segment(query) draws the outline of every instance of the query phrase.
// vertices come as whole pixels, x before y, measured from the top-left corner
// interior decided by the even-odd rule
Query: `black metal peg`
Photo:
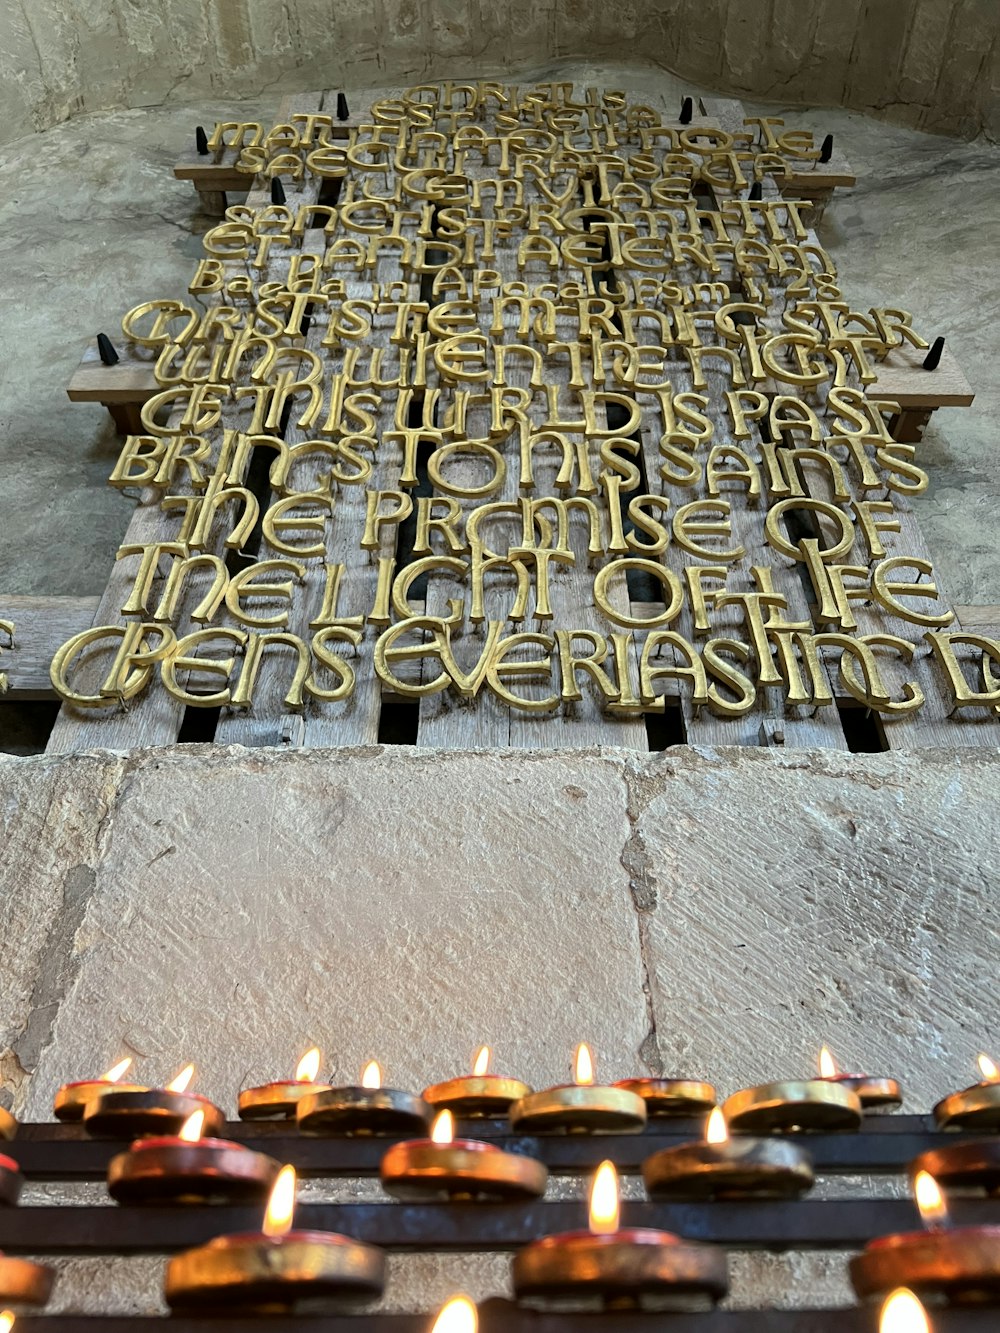
[[[120,358],[118,353],[108,336],[102,332],[97,335],[97,342],[100,358],[103,364],[110,366],[118,363]]]
[[[922,363],[924,369],[929,371],[934,370],[939,366],[941,359],[945,343],[945,337],[939,336],[934,341],[930,349]]]
[[[684,125],[691,123],[693,116],[693,99],[690,97],[685,97],[682,102],[681,113],[680,111],[679,122]]]
[[[749,197],[749,201],[760,201],[763,197],[762,183],[758,181],[753,183],[750,190]]]
[[[273,177],[271,181],[270,190],[271,202],[275,205],[284,205],[286,202],[286,194],[281,181],[278,177]]]
[[[205,129],[200,125],[196,127],[195,137],[196,139],[196,146],[198,154],[204,156],[210,153],[208,139]]]
[[[821,148],[819,161],[824,164],[830,162],[833,152],[833,134],[828,134],[824,139]]]
[[[345,93],[339,92],[337,95],[337,105],[336,112],[338,121],[346,121],[349,117],[349,112],[347,99]]]

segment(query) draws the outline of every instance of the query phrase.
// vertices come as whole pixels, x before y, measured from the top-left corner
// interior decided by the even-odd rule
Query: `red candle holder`
[[[108,1170],[108,1191],[114,1201],[125,1204],[183,1203],[215,1203],[244,1204],[267,1200],[281,1166],[275,1159],[234,1142],[211,1137],[190,1142],[173,1135],[141,1139],[111,1160]]]

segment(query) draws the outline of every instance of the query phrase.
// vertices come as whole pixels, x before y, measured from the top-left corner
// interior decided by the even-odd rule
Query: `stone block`
[[[688,751],[631,763],[633,837],[626,853],[641,908],[659,1056],[666,1071],[712,1076],[726,1093],[757,1082],[812,1074],[819,1046],[825,1041],[844,1064],[901,1078],[910,1110],[926,1111],[939,1096],[973,1081],[976,1055],[996,1018],[989,1008],[1000,914],[994,890],[1000,868],[1000,756],[991,751],[961,754],[931,751],[864,756],[832,752]]]
[[[568,757],[385,750],[279,752],[182,746],[134,756],[92,894],[75,938],[75,971],[32,1085],[27,1111],[45,1118],[58,1084],[93,1068],[120,1048],[140,1055],[138,1071],[164,1079],[189,1059],[199,1065],[198,1087],[232,1110],[240,1086],[290,1071],[301,1050],[316,1041],[340,1080],[354,1082],[367,1059],[379,1058],[392,1085],[412,1088],[463,1071],[480,1041],[495,1045],[498,1064],[541,1086],[565,1080],[575,1042],[589,1040],[608,1078],[633,1072],[648,1028],[636,917],[620,853],[628,832],[621,760],[581,751]]]

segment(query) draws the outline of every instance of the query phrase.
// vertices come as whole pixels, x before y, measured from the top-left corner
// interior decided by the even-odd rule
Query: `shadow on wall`
[[[283,92],[322,87],[394,86],[444,78],[526,77],[525,67],[561,59],[628,62],[633,70],[641,58],[716,89],[791,104],[838,105],[879,114],[897,123],[969,139],[982,132],[1000,139],[1000,7],[995,0],[662,0],[434,0],[288,0],[282,5],[250,5],[247,0],[106,0],[99,11],[71,0],[0,0],[0,140],[8,141],[87,111],[158,105],[171,100],[257,95],[280,84]]]

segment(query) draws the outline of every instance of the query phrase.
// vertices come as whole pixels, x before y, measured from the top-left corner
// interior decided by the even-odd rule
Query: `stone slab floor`
[[[4,593],[85,595],[100,593],[129,518],[130,502],[105,485],[119,442],[100,406],[69,404],[64,391],[85,341],[100,329],[116,335],[121,313],[145,299],[183,295],[210,219],[198,214],[191,185],[173,180],[171,167],[196,126],[235,114],[272,117],[280,94],[274,89],[256,103],[216,101],[85,116],[9,146],[0,165],[0,462],[0,616]],[[997,447],[992,420],[1000,410],[1000,382],[994,368],[1000,341],[994,321],[1000,300],[1000,219],[996,207],[1000,147],[983,142],[965,143],[902,129],[838,110],[788,111],[788,123],[834,133],[860,178],[855,192],[836,196],[819,233],[838,264],[847,294],[861,310],[880,302],[910,310],[927,338],[947,334],[979,396],[973,408],[940,412],[925,437],[921,458],[933,481],[917,508],[945,594],[957,603],[1000,603],[1000,570],[993,556],[1000,537]],[[565,65],[523,72],[522,81],[553,76],[628,90],[640,98],[653,89],[676,99],[702,90],[651,67]],[[476,77],[476,71],[456,64],[455,77]]]

